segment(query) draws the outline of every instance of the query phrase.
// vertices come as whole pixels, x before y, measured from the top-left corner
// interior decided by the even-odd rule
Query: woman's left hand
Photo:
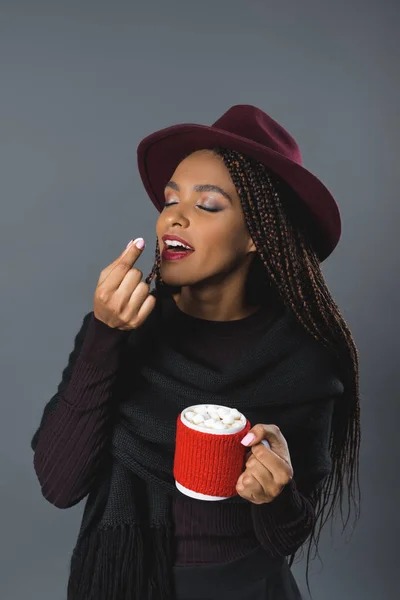
[[[294,473],[292,466],[287,442],[279,428],[273,424],[257,424],[250,430],[248,435],[252,433],[255,437],[247,446],[251,447],[245,464],[246,468],[237,481],[236,490],[240,496],[255,504],[262,504],[271,502],[278,496],[293,477]],[[260,440],[267,440],[270,448],[266,447]]]

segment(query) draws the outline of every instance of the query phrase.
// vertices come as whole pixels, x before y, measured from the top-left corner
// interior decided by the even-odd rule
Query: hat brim
[[[144,186],[151,200],[159,212],[163,210],[165,185],[170,179],[177,166],[188,153],[198,150],[220,146],[237,151],[263,163],[288,184],[300,198],[316,228],[313,242],[320,261],[324,260],[332,253],[340,238],[341,232],[341,219],[338,205],[330,192],[318,178],[302,166],[269,148],[235,134],[213,127],[195,124],[180,124],[159,130],[144,138],[139,144],[137,150],[138,169]]]

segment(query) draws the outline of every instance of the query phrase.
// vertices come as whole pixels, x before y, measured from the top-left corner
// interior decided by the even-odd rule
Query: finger
[[[276,470],[282,468],[282,460],[286,465],[287,461],[271,449],[266,448],[263,444],[259,443],[251,448],[252,453],[256,460],[265,468],[271,470]]]
[[[285,439],[280,429],[277,425],[273,424],[256,424],[250,429],[249,434],[252,433],[254,434],[254,439],[245,445],[249,447],[258,443],[263,439],[267,439],[272,447],[278,443],[285,441]]]
[[[143,249],[137,247],[135,243],[133,242],[125,248],[125,250],[112,263],[102,270],[98,283],[98,285],[102,285],[107,279],[107,289],[114,290],[118,288],[127,272],[129,271],[136,262],[143,251]],[[136,242],[138,242],[143,238],[137,238]]]
[[[266,497],[267,493],[267,489],[274,484],[274,480],[271,473],[266,474],[265,472],[261,475],[255,468],[251,474],[252,478],[250,486],[251,486],[252,494],[258,497]]]
[[[267,478],[267,480],[273,482],[274,480],[274,475],[271,466],[269,468],[262,463],[253,455],[252,455],[247,462],[246,466],[248,473],[252,475],[258,479],[262,481],[263,479]]]
[[[259,502],[265,498],[265,491],[263,487],[257,479],[253,475],[246,473],[238,482],[237,490],[242,497],[253,502]]]
[[[129,301],[133,292],[139,287],[143,289],[143,286],[148,286],[144,288],[144,289],[149,290],[149,286],[142,280],[143,272],[135,267],[131,267],[125,275],[119,286],[115,292],[115,296],[122,299],[125,298],[125,303],[126,305]]]
[[[156,297],[151,294],[149,294],[141,306],[133,323],[134,327],[140,327],[155,307],[157,301]]]
[[[275,497],[280,494],[283,489],[287,484],[287,481],[279,481],[275,478],[271,472],[267,470],[262,467],[258,468],[251,469],[251,474],[253,478],[257,481],[262,490],[262,494],[264,494],[264,497]],[[253,488],[256,488],[255,484],[256,483],[252,482]]]
[[[143,238],[137,238],[130,242],[119,256],[105,269],[110,269],[114,266],[120,262],[126,261],[133,265],[144,250],[145,246],[141,247],[140,248],[141,242],[144,243]]]
[[[272,450],[267,449],[264,445],[260,443],[253,447],[252,448],[252,452],[254,457],[264,469],[268,470],[276,481],[279,479],[286,478],[292,479],[294,475],[293,467],[290,460],[290,455],[288,459],[282,452],[282,455],[278,455]]]
[[[129,318],[133,318],[133,316],[137,315],[141,306],[149,294],[150,287],[146,282],[140,281],[134,288],[130,280],[135,281],[135,275],[128,273],[124,280],[123,287],[118,289],[116,293],[117,297],[121,294],[126,295],[124,312],[128,314]],[[128,281],[124,282],[126,278]]]
[[[248,432],[254,434],[254,439],[245,445],[253,449],[258,447],[258,450],[254,453],[258,456],[266,458],[269,452],[271,456],[275,455],[282,458],[287,464],[291,464],[290,454],[286,438],[283,435],[279,427],[274,424],[257,424]],[[263,445],[267,449],[263,452],[261,448]]]
[[[245,460],[248,461],[250,457],[251,459],[252,453],[251,449],[247,449],[245,453]]]
[[[141,281],[143,273],[135,268],[131,268],[128,272],[118,288],[113,294],[115,305],[123,320],[127,322],[137,315],[139,309],[149,293],[150,287],[145,281]]]

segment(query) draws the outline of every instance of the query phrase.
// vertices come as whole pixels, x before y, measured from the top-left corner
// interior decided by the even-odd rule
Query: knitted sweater
[[[57,507],[66,509],[76,504],[88,494],[98,468],[106,452],[112,426],[113,404],[116,400],[112,395],[113,384],[118,376],[125,342],[129,333],[108,327],[91,313],[88,327],[82,344],[72,351],[57,392],[59,400],[55,411],[49,414],[41,425],[40,435],[36,433],[34,465],[44,498]],[[232,561],[248,553],[261,544],[271,556],[286,556],[295,552],[309,537],[315,518],[314,507],[309,498],[298,490],[295,477],[272,502],[258,505],[249,502],[243,505],[214,502],[195,502],[183,495],[172,502],[176,545],[175,565],[191,565]],[[251,351],[251,343],[271,325],[277,314],[262,308],[248,317],[234,321],[209,321],[190,316],[182,312],[171,298],[167,302],[166,320],[159,332],[160,336],[167,335],[177,349],[193,360],[203,362],[217,370],[224,367],[237,352]]]

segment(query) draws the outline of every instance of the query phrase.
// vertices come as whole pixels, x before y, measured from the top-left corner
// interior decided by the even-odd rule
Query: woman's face
[[[165,189],[165,206],[157,221],[156,229],[161,255],[161,276],[165,283],[172,286],[192,286],[200,288],[223,284],[229,275],[238,271],[244,274],[238,284],[244,283],[248,268],[255,254],[256,249],[248,231],[237,192],[222,158],[207,150],[201,150],[194,153],[184,159],[177,167]],[[182,238],[195,249],[181,260],[167,260],[162,257],[163,250],[166,246],[161,237],[167,234],[176,235]]]

